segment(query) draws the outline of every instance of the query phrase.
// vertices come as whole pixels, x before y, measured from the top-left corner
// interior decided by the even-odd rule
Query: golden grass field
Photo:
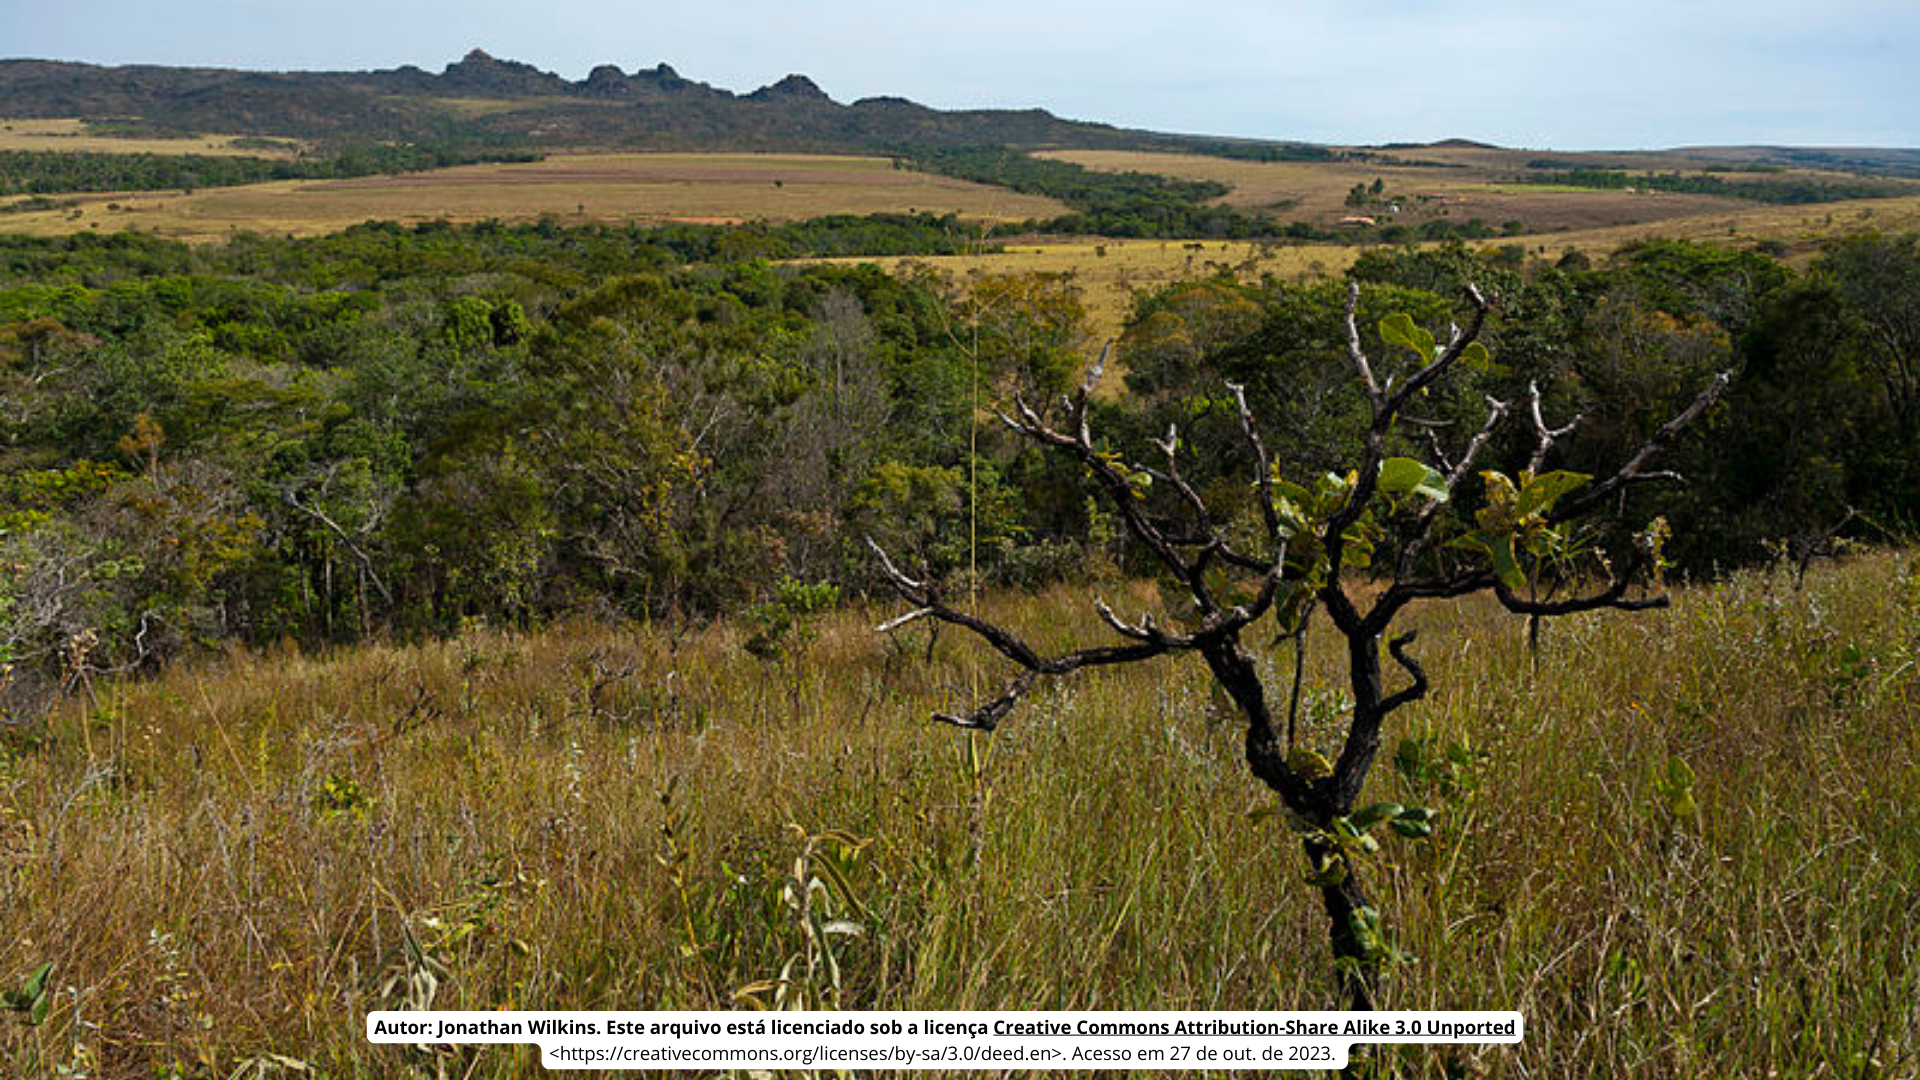
[[[1068,275],[1080,289],[1092,332],[1103,338],[1116,335],[1130,311],[1134,293],[1225,271],[1250,279],[1265,273],[1292,280],[1342,273],[1362,249],[1337,245],[1285,245],[1235,241],[1121,240],[1008,244],[1002,251],[961,256],[856,258],[812,260],[846,264],[873,263],[894,272],[906,267],[922,267],[959,280],[976,273]]]
[[[166,155],[198,155],[284,158],[293,156],[293,147],[235,146],[235,141],[246,137],[230,135],[199,135],[187,138],[121,137],[90,133],[82,120],[69,118],[0,118],[0,151],[50,151],[104,153],[146,153]],[[292,140],[275,140],[286,144]]]
[[[45,235],[129,229],[179,239],[213,242],[238,231],[307,235],[329,233],[368,220],[429,221],[528,220],[551,214],[566,224],[627,221],[725,223],[757,219],[784,221],[829,215],[921,211],[997,221],[1052,216],[1067,211],[1061,203],[993,187],[891,167],[886,158],[818,155],[637,153],[631,154],[560,154],[532,163],[470,165],[419,173],[323,181],[287,181],[203,190],[66,196],[72,207],[0,216],[0,230]]]
[[[365,1041],[365,1012],[390,1007],[569,1009],[746,1008],[734,992],[778,975],[808,941],[781,894],[809,835],[839,829],[864,845],[839,855],[829,902],[865,931],[840,945],[837,970],[793,966],[794,990],[853,1009],[1313,1009],[1335,1004],[1324,920],[1293,838],[1245,767],[1242,729],[1213,714],[1205,666],[1191,659],[1096,669],[1038,688],[990,740],[929,723],[929,712],[969,704],[968,686],[998,688],[1007,664],[964,635],[945,634],[930,660],[921,628],[892,643],[871,628],[898,608],[856,606],[827,618],[814,645],[777,664],[747,655],[741,625],[679,633],[588,624],[310,653],[231,651],[71,702],[39,740],[0,742],[0,989],[51,960],[51,1008],[38,1026],[0,1011],[0,1076],[108,1079],[309,1077],[492,1080],[546,1075],[531,1047],[465,1047],[446,1055]],[[1589,614],[1552,622],[1530,662],[1523,624],[1482,597],[1409,612],[1434,692],[1395,716],[1367,796],[1437,810],[1431,841],[1395,840],[1366,865],[1388,934],[1416,960],[1386,973],[1380,1003],[1390,1009],[1517,1009],[1528,1025],[1519,1046],[1382,1050],[1380,1076],[1490,1080],[1914,1077],[1920,1061],[1920,671],[1920,566],[1893,551],[1816,569],[1800,589],[1789,568],[1681,590],[1671,611]],[[1114,581],[982,598],[982,611],[1049,651],[1102,639],[1088,603],[1096,590],[1130,610],[1154,602],[1150,584]],[[1301,738],[1330,752],[1342,724],[1338,635],[1313,637]],[[1451,778],[1395,767],[1400,740],[1463,749]],[[1692,772],[1687,815],[1658,784],[1676,758]],[[1291,668],[1286,647],[1248,639],[1269,674]]]
[[[1800,206],[1743,206],[1739,211],[1701,214],[1656,222],[1519,237],[1509,242],[1526,244],[1530,251],[1554,252],[1570,248],[1602,256],[1629,243],[1656,237],[1743,246],[1765,243],[1786,245],[1790,262],[1811,257],[1820,243],[1836,236],[1869,231],[1893,233],[1920,230],[1920,195]]]
[[[1477,218],[1496,228],[1516,219],[1531,233],[1599,229],[1675,220],[1806,208],[1760,206],[1719,196],[1650,191],[1623,191],[1515,184],[1510,181],[1538,153],[1492,148],[1438,146],[1378,153],[1386,157],[1454,163],[1461,168],[1398,166],[1373,162],[1257,162],[1193,155],[1123,151],[1053,151],[1042,155],[1097,170],[1145,172],[1229,184],[1233,189],[1220,203],[1330,227],[1349,215],[1369,216],[1379,222],[1415,225],[1439,218],[1462,222]],[[1552,154],[1553,158],[1596,168],[1668,170],[1699,167],[1682,154]],[[1855,183],[1859,178],[1848,174],[1801,169],[1761,174],[1715,173],[1728,183],[1799,178]],[[1384,182],[1380,200],[1362,208],[1348,207],[1345,201],[1354,184],[1370,185],[1377,179]],[[1908,185],[1918,197],[1920,186]]]
[[[872,262],[892,270],[911,263],[960,279],[972,273],[1041,273],[1070,275],[1081,289],[1094,333],[1105,338],[1119,333],[1136,292],[1225,270],[1250,280],[1267,273],[1286,280],[1342,274],[1365,247],[1328,244],[1264,244],[1256,242],[1129,240],[1073,240],[1049,243],[1008,245],[1003,252],[956,256],[825,260],[845,263]],[[1804,206],[1763,206],[1714,200],[1732,209],[1632,224],[1523,235],[1473,243],[1478,248],[1516,246],[1533,256],[1552,259],[1571,249],[1600,259],[1631,243],[1660,237],[1749,247],[1761,243],[1786,245],[1789,262],[1809,260],[1825,238],[1865,231],[1900,232],[1920,229],[1920,196]]]
[[[1417,224],[1442,217],[1463,223],[1476,217],[1496,227],[1510,220],[1522,220],[1532,229],[1611,225],[1688,215],[1747,205],[1731,199],[1690,194],[1557,189],[1531,190],[1489,187],[1494,181],[1511,176],[1513,169],[1398,167],[1367,162],[1259,162],[1180,154],[1125,151],[1076,150],[1047,152],[1045,156],[1101,171],[1135,171],[1228,184],[1234,189],[1219,201],[1229,205],[1329,227],[1349,215],[1365,215],[1385,223]],[[1370,185],[1377,179],[1384,182],[1381,204],[1358,209],[1344,203],[1354,184]]]

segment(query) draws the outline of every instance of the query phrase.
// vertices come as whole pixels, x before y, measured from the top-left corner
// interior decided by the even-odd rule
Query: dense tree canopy
[[[1070,279],[996,274],[955,282],[857,267],[773,264],[763,258],[876,244],[940,249],[955,233],[943,219],[890,217],[743,229],[369,226],[311,241],[246,237],[205,249],[130,236],[0,240],[0,655],[17,693],[80,662],[101,670],[143,664],[218,640],[322,642],[451,630],[470,618],[524,623],[577,612],[624,618],[701,617],[744,609],[789,579],[871,588],[873,570],[855,542],[873,534],[918,572],[1031,583],[1125,551],[1089,504],[1086,478],[1008,435],[990,416],[1012,393],[1055,400],[1094,349]],[[1696,573],[1765,557],[1771,543],[1832,529],[1891,532],[1910,528],[1920,488],[1913,315],[1920,260],[1915,238],[1864,237],[1837,244],[1804,272],[1757,253],[1664,242],[1631,248],[1597,269],[1485,257],[1462,246],[1368,253],[1353,269],[1367,332],[1395,313],[1443,333],[1470,279],[1495,300],[1484,343],[1453,384],[1411,406],[1394,439],[1457,448],[1480,424],[1486,396],[1522,402],[1536,385],[1548,415],[1583,419],[1553,450],[1570,468],[1636,447],[1714,371],[1734,369],[1735,386],[1669,459],[1688,485],[1661,498],[1673,510],[1671,556]],[[1193,453],[1190,480],[1215,507],[1249,507],[1245,478],[1206,469],[1235,436],[1228,382],[1243,384],[1283,476],[1313,478],[1368,422],[1344,356],[1344,284],[1213,277],[1141,294],[1115,351],[1128,391],[1095,404],[1108,438],[1140,446],[1175,422]],[[1510,474],[1527,464],[1524,432],[1497,437],[1481,460]]]

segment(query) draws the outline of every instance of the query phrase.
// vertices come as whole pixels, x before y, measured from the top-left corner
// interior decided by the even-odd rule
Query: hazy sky
[[[0,55],[134,63],[329,70],[416,65],[435,71],[475,46],[577,79],[599,62],[631,70],[666,60],[688,77],[745,92],[792,72],[807,73],[838,101],[891,93],[939,107],[1044,107],[1064,116],[1161,130],[1342,142],[1475,138],[1518,146],[1584,149],[1762,142],[1811,145],[1920,146],[1920,5],[1911,0],[1532,0],[1378,0],[1374,3],[1226,0],[1191,2],[957,0],[940,4],[870,0],[550,0],[0,0]]]

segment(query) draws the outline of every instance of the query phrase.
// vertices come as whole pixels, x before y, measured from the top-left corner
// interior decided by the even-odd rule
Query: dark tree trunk
[[[1374,1011],[1375,968],[1355,928],[1359,910],[1370,905],[1350,861],[1347,871],[1338,883],[1322,886],[1320,890],[1338,979],[1349,1010]],[[1304,845],[1309,864],[1316,866],[1337,855],[1328,846],[1310,841]]]
[[[1329,783],[1304,788],[1291,780],[1284,749],[1276,742],[1262,687],[1250,658],[1233,638],[1203,653],[1218,683],[1225,688],[1250,718],[1247,749],[1249,765],[1256,776],[1276,791],[1294,812],[1326,829],[1332,818],[1349,812],[1357,792],[1348,793]],[[1304,846],[1308,866],[1317,868],[1337,861],[1347,868],[1339,883],[1321,887],[1323,906],[1328,922],[1328,933],[1342,994],[1352,1011],[1374,1010],[1374,964],[1355,929],[1357,911],[1370,905],[1351,861],[1325,842],[1309,841]],[[1377,713],[1381,699],[1376,637],[1366,653],[1371,663],[1356,663],[1354,689],[1369,717]]]

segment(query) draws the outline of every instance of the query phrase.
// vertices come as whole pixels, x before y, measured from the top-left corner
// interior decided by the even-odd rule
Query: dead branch
[[[1719,398],[1731,381],[1732,371],[1724,371],[1715,375],[1693,402],[1654,432],[1648,439],[1614,475],[1581,493],[1579,497],[1561,504],[1549,518],[1556,522],[1567,520],[1601,504],[1606,498],[1630,483],[1658,480],[1680,480],[1679,474],[1669,471],[1642,473],[1643,469],[1652,458],[1666,448]]]
[[[1550,428],[1544,419],[1542,409],[1542,397],[1537,381],[1529,381],[1529,404],[1530,416],[1536,435],[1536,447],[1528,466],[1528,471],[1538,474],[1555,441],[1571,433],[1583,419],[1583,415],[1576,413],[1568,423],[1558,428]]]

